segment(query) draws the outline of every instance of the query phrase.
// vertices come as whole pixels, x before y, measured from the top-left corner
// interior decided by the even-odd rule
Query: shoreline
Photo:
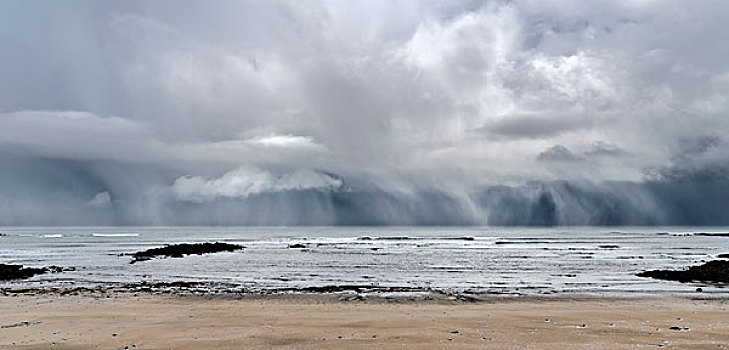
[[[475,302],[452,300],[342,300],[336,296],[323,294],[247,296],[236,298],[170,294],[162,295],[143,293],[110,293],[105,296],[87,293],[76,295],[47,294],[0,296],[0,349],[62,349],[95,348],[133,349],[266,348],[277,347],[302,349],[379,348],[468,348],[485,347],[497,349],[532,346],[545,349],[581,349],[589,345],[597,349],[652,348],[720,349],[729,344],[729,299],[695,300],[671,298],[558,298],[540,299],[517,297]]]
[[[704,294],[723,293],[727,289],[711,284],[705,273],[693,273],[676,277],[681,280],[707,280],[683,285],[664,281],[663,277],[673,278],[676,271],[724,258],[726,238],[700,235],[696,228],[691,235],[684,235],[684,228],[664,231],[648,230],[606,231],[598,229],[572,232],[537,229],[532,231],[488,229],[470,231],[420,228],[394,229],[323,229],[283,228],[266,230],[242,228],[221,231],[215,228],[179,229],[141,229],[132,236],[118,229],[83,228],[51,229],[35,228],[22,235],[18,229],[7,239],[9,252],[4,263],[49,269],[49,273],[35,276],[22,284],[4,283],[0,286],[65,287],[135,284],[141,289],[150,289],[149,284],[168,283],[196,284],[201,293],[259,293],[341,291],[345,289],[369,289],[378,292],[417,292],[469,296],[498,295],[627,294],[679,293],[693,296],[699,286]],[[44,239],[48,235],[61,235],[63,238]]]
[[[729,293],[717,292],[673,293],[669,292],[643,293],[554,293],[547,294],[480,293],[422,288],[363,286],[330,286],[303,288],[242,288],[233,284],[222,287],[220,283],[184,282],[160,282],[154,283],[142,282],[140,283],[112,283],[103,285],[58,287],[50,286],[10,286],[0,287],[0,297],[44,296],[61,297],[65,296],[106,297],[113,296],[128,297],[151,296],[206,299],[211,300],[268,300],[325,299],[342,302],[408,302],[465,304],[494,303],[514,301],[536,302],[613,300],[618,301],[659,300],[678,300],[695,301],[708,300],[729,302]],[[718,288],[729,287],[722,284]]]

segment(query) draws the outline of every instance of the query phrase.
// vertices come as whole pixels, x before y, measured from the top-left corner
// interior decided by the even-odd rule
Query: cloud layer
[[[677,186],[723,193],[721,183],[728,181],[729,95],[729,43],[724,38],[729,3],[721,1],[524,1],[351,1],[345,2],[221,1],[211,5],[191,1],[119,2],[67,1],[16,2],[5,5],[0,18],[0,224],[74,224],[277,223],[276,215],[241,216],[241,210],[287,212],[278,218],[285,223],[545,223],[550,224],[669,223],[676,214],[686,223],[715,222],[675,206],[674,200],[686,199]],[[552,219],[527,219],[553,201],[557,211],[571,209],[576,218],[546,215]],[[199,214],[181,215],[194,206]]]
[[[337,189],[342,186],[342,181],[325,174],[311,170],[297,170],[293,172],[275,175],[267,171],[256,169],[238,168],[227,172],[217,179],[207,179],[200,177],[187,176],[176,179],[172,188],[176,197],[181,200],[197,203],[214,201],[219,198],[228,198],[232,199],[243,198],[257,194],[292,191],[315,190],[328,191]]]

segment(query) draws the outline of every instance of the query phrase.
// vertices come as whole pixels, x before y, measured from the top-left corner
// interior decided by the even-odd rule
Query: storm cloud
[[[190,1],[3,1],[0,22],[0,225],[65,224],[499,224],[508,225],[729,224],[722,211],[729,196],[729,61],[728,23],[729,3],[722,1],[522,1],[218,1],[212,4]]]

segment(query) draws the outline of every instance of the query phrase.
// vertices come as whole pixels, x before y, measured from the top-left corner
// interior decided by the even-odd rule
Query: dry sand
[[[611,349],[629,348],[712,349],[729,348],[729,302],[720,300],[705,301],[672,299],[506,300],[477,304],[436,302],[340,302],[321,297],[283,298],[206,299],[190,297],[145,295],[138,297],[123,294],[105,298],[92,295],[70,296],[47,295],[0,297],[0,349],[7,349],[204,349],[262,349],[276,347],[294,349],[451,349],[485,348],[490,349]]]

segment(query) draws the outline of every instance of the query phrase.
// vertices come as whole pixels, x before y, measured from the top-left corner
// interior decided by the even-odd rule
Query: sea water
[[[36,276],[28,280],[2,282],[3,287],[39,287],[110,286],[144,281],[149,283],[183,281],[237,286],[243,291],[295,290],[301,288],[351,285],[493,295],[668,295],[696,293],[697,286],[705,293],[722,294],[729,292],[720,285],[689,284],[636,277],[637,272],[656,269],[681,269],[714,259],[720,254],[729,253],[729,237],[700,235],[696,233],[727,233],[728,227],[622,227],[618,228],[590,227],[529,228],[517,227],[2,227],[0,231],[0,263],[39,267],[55,265],[76,270]],[[169,244],[199,242],[224,242],[241,244],[246,248],[240,251],[151,260],[130,264],[130,253]],[[305,244],[305,249],[289,248],[296,243]]]

